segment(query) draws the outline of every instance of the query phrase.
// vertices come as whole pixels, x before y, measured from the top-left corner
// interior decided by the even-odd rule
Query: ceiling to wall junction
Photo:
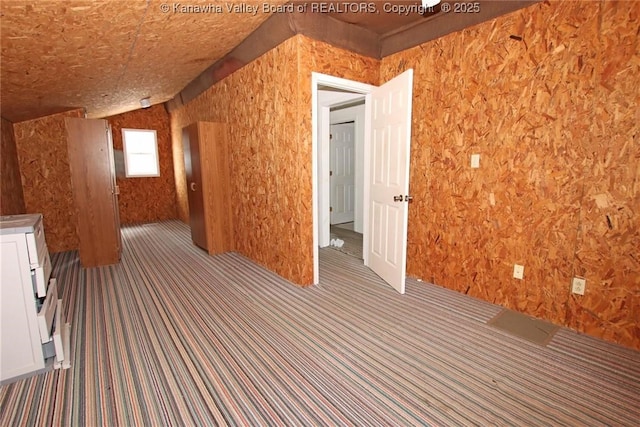
[[[324,2],[275,0],[265,1],[201,1],[133,0],[129,1],[49,0],[5,0],[0,4],[1,34],[1,115],[13,123],[84,107],[88,118],[104,117],[140,108],[140,99],[150,97],[151,105],[169,101],[169,107],[187,102],[212,84],[293,35],[302,34],[369,56],[380,58],[423,42],[528,5],[535,1],[507,1],[485,0],[470,3],[478,10],[448,11],[454,3],[443,3],[432,10],[422,9],[420,1],[354,2],[334,1]]]

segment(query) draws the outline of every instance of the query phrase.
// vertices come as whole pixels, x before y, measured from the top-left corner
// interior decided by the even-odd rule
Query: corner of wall
[[[79,109],[14,124],[15,136],[20,169],[23,179],[23,188],[26,213],[42,213],[49,251],[57,252],[77,249],[79,243],[76,230],[77,220],[72,194],[65,124],[65,117],[84,117],[84,111]]]
[[[114,150],[123,150],[122,135],[122,128],[147,129],[156,131],[160,171],[160,176],[151,178],[134,178],[116,177],[120,192],[118,200],[121,224],[147,223],[177,218],[174,165],[170,121],[170,117],[163,105],[155,105],[146,109],[139,109],[105,118],[112,126]]]
[[[13,124],[4,118],[1,118],[0,165],[0,172],[1,176],[0,183],[0,215],[7,215],[22,214],[26,212],[18,157]]]

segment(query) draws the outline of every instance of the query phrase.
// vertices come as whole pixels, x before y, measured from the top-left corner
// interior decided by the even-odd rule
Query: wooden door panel
[[[227,149],[227,127],[224,123],[204,122],[199,122],[201,163],[202,167],[202,188],[205,207],[205,212],[207,228],[208,248],[210,255],[234,250],[234,238],[233,231],[231,185],[230,179],[229,160]]]
[[[82,265],[88,267],[118,263],[120,258],[119,225],[117,210],[117,202],[114,185],[114,176],[112,147],[109,138],[107,120],[72,118],[67,118],[65,121],[68,139],[68,150],[73,194],[77,215],[77,229],[80,242],[79,252]]]
[[[115,217],[115,228],[117,231],[117,235],[118,253],[121,254],[122,250],[122,242],[120,230],[121,224],[119,210],[119,191],[116,178],[115,157],[113,149],[112,127],[109,123],[108,128],[108,146],[111,148],[108,150],[109,154],[111,173],[111,183],[113,191],[112,204]]]
[[[192,239],[195,244],[206,250],[212,255],[233,250],[234,242],[230,192],[229,169],[227,153],[227,138],[225,125],[221,123],[203,122],[196,122],[184,128],[183,133],[184,156],[189,208],[189,220],[191,229]]]
[[[208,251],[207,232],[207,227],[205,213],[203,193],[200,145],[199,141],[201,136],[198,127],[198,123],[194,123],[183,130],[183,139],[185,162],[185,167],[187,179],[187,186],[189,209],[189,217],[191,230],[192,240],[196,245]]]

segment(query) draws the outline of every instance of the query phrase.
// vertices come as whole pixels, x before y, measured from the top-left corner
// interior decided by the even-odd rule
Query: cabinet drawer
[[[51,340],[51,329],[56,311],[58,299],[57,294],[57,283],[55,278],[52,278],[49,283],[49,287],[47,291],[47,296],[37,316],[41,342],[46,343]]]
[[[42,244],[38,249],[38,255],[37,259],[35,263],[31,263],[31,269],[43,266],[45,262],[47,257],[49,257],[49,254],[48,249],[46,243]]]
[[[47,286],[51,275],[52,267],[50,259],[48,252],[44,256],[43,265],[39,267],[34,268],[31,272],[32,282],[34,289],[38,297],[45,297],[47,294]]]
[[[27,243],[28,251],[31,267],[34,268],[41,265],[42,259],[39,258],[39,255],[43,248],[46,248],[45,234],[43,229],[42,218],[36,224],[32,233],[25,233]]]
[[[62,322],[61,315],[62,317],[62,300],[57,300],[56,303],[55,322],[53,331],[52,336],[56,354],[56,363],[61,364],[69,357],[65,353],[68,349],[68,343],[63,342],[63,338],[65,341],[69,338],[63,333],[65,330],[65,326]]]

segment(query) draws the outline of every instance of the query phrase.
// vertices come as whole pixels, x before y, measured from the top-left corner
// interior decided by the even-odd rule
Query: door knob
[[[393,198],[394,202],[402,202],[403,200],[403,196],[401,195],[397,196],[394,196]]]
[[[196,184],[195,182],[191,182],[190,185],[191,192],[192,191],[196,191]]]
[[[405,195],[404,200],[404,201],[409,202],[411,202],[413,200],[413,196],[411,196]]]

